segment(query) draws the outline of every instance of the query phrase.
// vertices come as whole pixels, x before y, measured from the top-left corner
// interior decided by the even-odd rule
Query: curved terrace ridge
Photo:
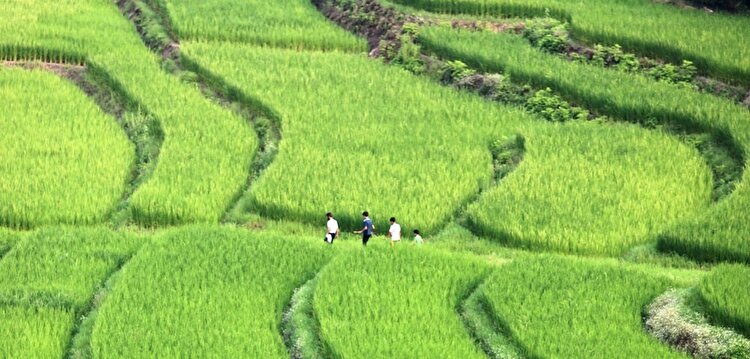
[[[368,38],[377,37],[379,41],[371,40],[370,44],[378,44],[377,48],[372,49],[371,55],[383,57],[388,61],[404,64],[411,60],[400,58],[402,52],[415,51],[399,49],[408,46],[416,39],[416,44],[422,44],[422,38],[414,28],[414,24],[430,24],[436,20],[403,13],[394,8],[385,7],[372,0],[358,1],[356,7],[339,2],[312,1],[320,11],[333,21],[343,27]],[[730,182],[739,180],[731,176],[727,185],[727,178],[717,174],[725,163],[715,163],[712,157],[717,147],[721,153],[741,153],[725,132],[715,129],[695,128],[678,121],[671,121],[678,123],[674,132],[666,131],[689,146],[697,148],[703,159],[714,172],[714,200],[722,197],[727,188],[734,189]],[[470,68],[455,67],[455,62],[435,58],[423,53],[414,55],[416,61],[424,61],[428,69],[450,68],[452,72],[448,81],[443,74],[443,81],[460,88],[467,88],[487,98],[493,99],[499,97],[505,101],[503,95],[494,94],[492,86],[508,86],[502,82],[498,85],[498,74],[478,74]],[[562,110],[591,119],[597,117],[598,113],[569,105],[560,97],[561,104],[567,107]],[[704,152],[701,147],[692,145],[693,137],[709,136],[711,144],[716,146]],[[647,129],[654,129],[645,123],[628,118],[622,120],[617,116],[613,119],[606,119],[605,122],[634,122]],[[509,85],[518,87],[510,91],[512,95],[519,97],[523,96],[523,91],[530,91],[519,85]],[[472,65],[478,66],[482,63],[468,61],[463,57],[447,54],[444,58],[453,59],[459,58]],[[522,104],[524,108],[535,111],[537,105]],[[471,226],[487,235],[492,233],[481,230],[484,226]],[[607,108],[597,107],[605,115],[611,114]],[[516,236],[504,235],[500,236],[512,242]],[[451,21],[440,18],[441,22],[450,22],[454,25],[461,20]],[[533,84],[542,89],[551,84]],[[547,117],[546,109],[539,114]],[[587,102],[576,99],[580,103],[587,104]],[[441,74],[429,73],[433,77]],[[475,68],[484,70],[483,66]],[[551,121],[557,120],[552,116]],[[549,89],[537,92],[549,91]]]

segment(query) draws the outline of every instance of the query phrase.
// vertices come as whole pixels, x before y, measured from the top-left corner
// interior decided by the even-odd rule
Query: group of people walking
[[[362,229],[353,232],[353,233],[362,235],[362,243],[365,247],[375,231],[375,227],[372,220],[369,217],[369,213],[366,211],[362,213],[363,219]],[[331,212],[326,213],[327,220],[325,241],[330,244],[338,237],[340,237],[340,229],[338,223]],[[391,246],[392,246],[401,241],[402,235],[402,228],[397,222],[395,217],[390,217],[390,227],[387,234],[387,238],[389,238]],[[424,242],[419,230],[415,229],[413,232],[414,236],[414,242],[416,245],[420,245]]]

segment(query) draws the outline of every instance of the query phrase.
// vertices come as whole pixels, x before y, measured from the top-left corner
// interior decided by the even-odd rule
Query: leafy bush
[[[527,21],[521,33],[525,37],[535,46],[550,53],[559,53],[564,52],[567,48],[569,39],[568,36],[569,31],[567,24],[551,18],[544,18],[540,19]]]
[[[442,81],[445,83],[453,83],[470,76],[476,73],[473,69],[469,68],[466,64],[458,60],[454,61],[449,61],[445,62],[443,69]]]
[[[554,94],[551,89],[548,88],[534,92],[536,93],[527,100],[525,107],[528,111],[535,113],[552,122],[564,122],[574,120],[587,120],[589,116],[589,112],[579,107],[571,106],[568,102],[564,101],[561,97]]]
[[[400,38],[400,45],[396,54],[393,58],[392,63],[398,65],[407,70],[415,74],[420,74],[424,72],[424,64],[421,59],[421,47],[415,43],[412,35],[404,34]]]
[[[634,72],[640,68],[640,63],[634,54],[624,52],[620,45],[606,46],[598,44],[595,46],[591,61],[595,64],[605,67],[614,67],[622,71],[629,72]]]
[[[697,70],[692,62],[685,60],[679,67],[671,64],[665,64],[653,67],[648,73],[648,75],[656,79],[672,83],[679,83],[690,84],[696,76]]]

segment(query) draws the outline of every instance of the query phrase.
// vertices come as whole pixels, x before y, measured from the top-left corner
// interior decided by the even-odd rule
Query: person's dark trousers
[[[371,235],[365,234],[363,234],[362,241],[363,245],[365,245],[366,246],[368,242],[371,237]]]

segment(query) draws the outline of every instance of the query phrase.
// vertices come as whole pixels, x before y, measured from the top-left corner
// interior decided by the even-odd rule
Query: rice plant
[[[168,13],[179,39],[188,40],[223,41],[240,42],[271,46],[304,49],[332,50],[336,49],[355,52],[363,52],[368,49],[365,42],[324,19],[309,0],[277,0],[273,1],[255,0],[238,2],[233,0],[155,0],[162,10]]]
[[[712,272],[703,279],[698,287],[698,294],[713,321],[721,325],[730,326],[747,337],[750,337],[750,268],[742,265],[720,265],[712,270]]]
[[[257,145],[256,135],[243,119],[203,97],[198,89],[184,84],[178,78],[162,71],[159,59],[144,46],[131,23],[119,11],[115,3],[95,0],[76,1],[65,0],[28,5],[26,0],[12,0],[4,2],[0,10],[0,17],[6,20],[0,24],[0,58],[13,60],[68,61],[79,63],[85,62],[89,69],[109,81],[112,87],[124,93],[133,107],[140,107],[159,121],[165,136],[156,168],[147,182],[138,189],[129,200],[134,220],[144,225],[175,224],[197,222],[218,222],[222,216],[245,186]],[[4,101],[2,109],[9,105]]]
[[[283,139],[276,159],[253,186],[245,203],[246,210],[258,212],[268,217],[294,219],[315,223],[327,211],[333,211],[343,226],[353,229],[361,223],[360,212],[369,210],[378,227],[384,228],[390,215],[399,218],[405,226],[430,232],[440,228],[460,205],[492,180],[492,161],[489,145],[490,139],[508,136],[524,121],[536,121],[521,111],[492,105],[467,94],[458,94],[424,79],[414,77],[402,70],[381,65],[364,57],[339,53],[307,52],[228,44],[191,43],[182,44],[184,61],[201,71],[224,79],[250,101],[261,103],[277,114],[282,125]]]
[[[0,225],[15,228],[28,228],[52,224],[90,224],[103,222],[123,196],[135,161],[134,147],[118,124],[73,84],[50,73],[39,70],[25,70],[0,67],[0,98],[4,99],[0,107],[0,130],[3,134],[0,143]]]
[[[676,284],[656,271],[639,268],[624,268],[611,261],[597,261],[547,256],[515,261],[496,270],[483,285],[481,289],[495,313],[510,331],[510,335],[529,357],[582,358],[686,358],[686,356],[652,338],[643,328],[642,315],[644,309],[656,296]]]
[[[139,248],[143,240],[137,236],[114,232],[108,229],[98,227],[84,228],[62,227],[49,227],[29,235],[14,247],[0,262],[0,303],[7,303],[16,305],[39,306],[68,309],[80,312],[87,308],[95,291],[107,278],[113,272]]]
[[[393,250],[380,245],[338,256],[320,273],[314,298],[314,307],[321,324],[321,337],[336,358],[485,358],[484,353],[475,345],[459,319],[456,309],[461,302],[488,271],[488,266],[470,258],[446,254],[426,248],[398,247]]]
[[[747,40],[750,36],[750,20],[747,16],[722,14],[709,14],[700,10],[688,10],[647,0],[631,0],[619,1],[597,0],[571,1],[561,0],[389,0],[395,3],[411,6],[421,9],[443,13],[514,17],[551,17],[570,22],[575,35],[585,41],[619,45],[628,50],[647,56],[662,58],[677,62],[687,59],[695,63],[702,71],[732,82],[750,84],[750,47]]]
[[[675,126],[710,133],[723,141],[726,146],[738,152],[747,161],[746,154],[750,152],[750,113],[732,102],[670,84],[657,82],[648,78],[571,62],[531,48],[525,40],[515,35],[460,31],[439,27],[422,28],[420,39],[424,46],[446,57],[455,58],[487,71],[503,71],[517,80],[529,82],[540,87],[550,87],[567,98],[606,115],[652,126]],[[659,249],[678,252],[699,260],[729,260],[748,261],[750,224],[747,210],[750,206],[750,179],[746,171],[732,194],[699,215],[688,217],[659,236]]]
[[[69,309],[62,309],[31,307],[0,306],[0,357],[5,358],[59,358],[64,357],[68,336],[73,327],[75,315],[74,311]]]
[[[10,230],[4,228],[0,228],[0,259],[19,241],[25,236],[25,233],[22,233]]]
[[[574,122],[569,124],[548,126],[524,131],[526,153],[522,164],[497,186],[486,192],[466,210],[470,226],[484,236],[497,239],[515,246],[537,250],[550,250],[569,253],[619,256],[634,246],[656,240],[657,235],[684,219],[699,215],[708,208],[710,201],[711,178],[710,171],[695,151],[662,132],[646,130],[636,125],[626,125]]]
[[[296,288],[312,277],[331,255],[330,249],[287,237],[261,234],[250,234],[244,230],[213,227],[187,227],[160,234],[137,255],[123,270],[116,286],[100,308],[91,339],[93,357],[205,357],[228,358],[288,358],[280,330],[282,313]]]

